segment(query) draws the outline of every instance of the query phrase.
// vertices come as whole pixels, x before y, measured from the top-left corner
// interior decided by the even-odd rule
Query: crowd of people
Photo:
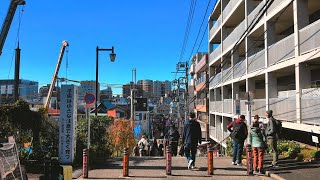
[[[269,167],[277,167],[278,159],[277,142],[279,134],[281,130],[281,122],[275,119],[272,114],[272,110],[268,110],[266,113],[267,125],[260,122],[258,114],[254,116],[254,120],[249,129],[244,115],[240,115],[237,119],[229,124],[227,128],[230,132],[230,137],[232,138],[233,142],[232,164],[242,166],[242,157],[245,141],[252,146],[254,173],[264,173],[263,163],[265,151],[269,146],[273,153],[273,160]],[[197,149],[202,144],[201,130],[199,122],[196,120],[195,113],[191,112],[188,119],[184,122],[182,135],[181,133],[181,137],[174,123],[172,123],[164,136],[165,141],[158,144],[156,139],[154,139],[149,143],[144,134],[134,148],[133,151],[134,156],[163,156],[164,152],[164,146],[170,144],[173,156],[177,156],[179,154],[187,158],[187,165],[188,169],[194,169],[195,167]],[[181,140],[180,152],[178,154],[178,146],[180,136]]]

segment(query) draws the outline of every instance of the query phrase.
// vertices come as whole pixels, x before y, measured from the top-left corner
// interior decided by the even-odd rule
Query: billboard
[[[60,112],[59,129],[59,162],[62,164],[72,164],[73,160],[74,160],[74,156],[76,149],[76,129],[77,121],[76,123],[77,117],[77,105],[78,91],[78,87],[74,85],[62,85],[61,90]]]

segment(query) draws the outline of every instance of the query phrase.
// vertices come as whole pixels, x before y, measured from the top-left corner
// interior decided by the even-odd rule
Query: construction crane
[[[68,82],[71,81],[69,82],[81,83],[81,81],[73,80],[65,78],[56,78],[61,82]]]
[[[52,78],[52,79],[48,93],[46,100],[45,105],[44,107],[48,109],[52,94],[55,83],[57,79],[57,75],[58,75],[61,63],[64,53],[66,47],[69,46],[68,42],[63,40],[62,45],[58,59],[58,60],[54,74]]]
[[[1,57],[3,47],[8,33],[13,19],[18,5],[24,5],[26,4],[25,0],[11,0],[6,17],[2,25],[0,36],[0,55]]]

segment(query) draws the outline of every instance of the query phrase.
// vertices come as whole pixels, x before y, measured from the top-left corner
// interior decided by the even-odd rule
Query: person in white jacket
[[[138,145],[140,154],[140,158],[141,156],[145,156],[147,151],[148,151],[148,148],[149,144],[147,140],[145,135],[142,135],[140,141],[139,139]]]

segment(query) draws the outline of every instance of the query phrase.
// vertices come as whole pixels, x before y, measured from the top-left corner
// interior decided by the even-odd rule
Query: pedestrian
[[[177,156],[177,152],[179,137],[179,133],[177,129],[174,124],[172,124],[169,131],[169,142],[171,146],[172,155],[175,156]]]
[[[247,126],[245,122],[245,117],[244,115],[240,115],[240,118],[239,118],[232,122],[227,126],[227,128],[231,133],[231,135],[230,135],[233,140],[233,152],[232,156],[233,156],[232,160],[232,164],[241,166],[242,164],[242,157],[244,142],[247,137],[248,133]],[[237,163],[236,161],[237,159]]]
[[[196,121],[195,117],[195,113],[191,112],[189,115],[189,119],[185,121],[183,131],[182,139],[182,143],[184,143],[185,150],[185,154],[187,159],[188,165],[188,169],[193,169],[195,168],[195,164],[197,148],[198,143],[201,144],[202,139],[201,134],[201,130],[199,122]],[[191,155],[190,153],[191,151]]]
[[[278,155],[277,144],[278,136],[277,125],[276,118],[275,120],[273,116],[273,112],[272,110],[268,110],[265,115],[268,122],[266,127],[265,132],[267,139],[267,143],[272,150],[273,154],[273,160],[271,165],[268,166],[270,167],[279,167],[277,166],[278,160]]]
[[[139,148],[137,143],[136,145],[133,149],[133,152],[134,156],[137,156],[135,157],[139,156]]]
[[[264,174],[263,166],[263,162],[265,146],[265,137],[263,131],[263,129],[261,129],[261,123],[259,123],[259,117],[260,116],[256,115],[254,116],[254,120],[251,128],[250,129],[249,139],[252,146],[253,158],[253,165],[254,173]]]
[[[146,141],[146,136],[144,135],[142,135],[140,141],[139,139],[138,145],[140,152],[140,157],[143,156],[145,156],[147,151],[148,151],[148,146],[149,144],[147,140]]]

